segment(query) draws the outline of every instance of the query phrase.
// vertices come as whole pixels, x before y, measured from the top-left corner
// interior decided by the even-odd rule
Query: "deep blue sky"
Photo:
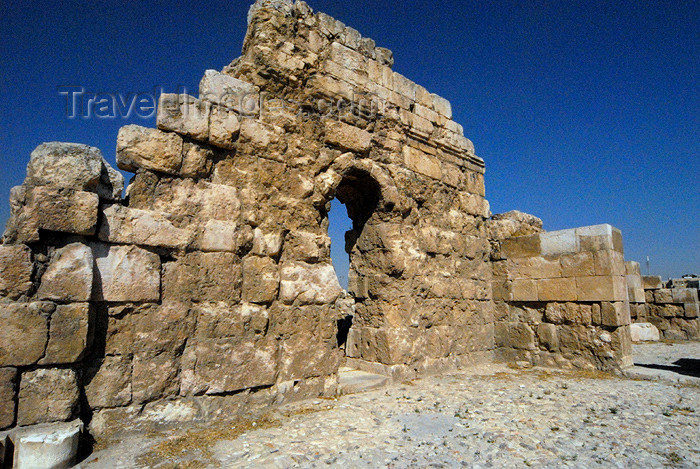
[[[607,222],[623,230],[627,259],[642,261],[650,254],[653,273],[667,277],[700,271],[700,198],[698,146],[700,129],[700,1],[527,1],[314,1],[310,3],[314,9],[326,12],[394,51],[397,71],[452,101],[455,116],[487,164],[487,195],[494,213],[518,209],[541,216],[548,231]],[[0,29],[0,159],[0,227],[7,220],[9,188],[21,183],[30,152],[41,142],[55,140],[85,143],[99,147],[112,163],[118,127],[130,123],[153,126],[154,120],[67,119],[59,85],[80,85],[93,92],[129,93],[148,92],[159,85],[172,92],[182,85],[195,91],[205,68],[220,69],[240,54],[249,1],[188,2],[6,1]],[[343,239],[337,228],[332,237]]]

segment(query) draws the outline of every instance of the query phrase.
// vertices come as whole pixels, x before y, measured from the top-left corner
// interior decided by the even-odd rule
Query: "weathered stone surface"
[[[635,323],[630,325],[631,339],[633,342],[637,342],[660,341],[660,335],[659,331],[653,324],[649,323]]]
[[[646,290],[654,290],[663,288],[661,276],[642,276],[643,284],[643,288]]]
[[[200,100],[188,95],[172,94],[162,93],[159,99],[157,117],[157,127],[162,130],[175,132],[202,141],[206,141],[208,137],[210,105],[206,102]]]
[[[517,237],[503,240],[501,244],[501,253],[507,258],[535,257],[541,255],[540,237],[536,234]]]
[[[371,134],[365,130],[343,123],[345,122],[328,120],[325,123],[325,142],[332,145],[339,147],[344,150],[350,151],[362,154],[368,152],[372,139]]]
[[[561,257],[562,273],[563,277],[573,277],[596,276],[594,257],[592,253],[588,252],[579,252],[574,254],[565,255]]]
[[[143,249],[132,246],[110,246],[103,244],[95,244],[91,246],[95,262],[95,282],[93,288],[93,299],[97,301],[118,302],[154,302],[160,300],[160,273],[161,265],[159,256]]]
[[[0,245],[0,296],[6,296],[12,299],[16,299],[29,292],[32,285],[32,280],[33,266],[31,252],[28,247],[21,245],[8,246],[4,245]]]
[[[17,418],[17,425],[24,426],[53,422],[68,421],[76,417],[79,409],[79,389],[76,371],[70,369],[39,369],[22,373],[20,382]]]
[[[233,77],[214,70],[206,70],[199,86],[199,95],[201,99],[217,104],[226,108],[232,109],[242,114],[249,115],[256,115],[259,111],[259,96],[255,86]]]
[[[0,429],[4,429],[10,427],[14,424],[16,416],[17,382],[17,370],[14,368],[0,368]],[[0,448],[1,454],[4,448]]]
[[[542,220],[532,215],[515,210],[500,214],[495,214],[487,222],[488,235],[490,239],[499,240],[503,240],[512,237],[522,236],[534,234],[541,232],[543,224]]]
[[[537,301],[539,299],[536,280],[522,279],[512,281],[512,293],[513,301]]]
[[[181,393],[187,395],[203,392],[207,394],[218,394],[240,390],[253,387],[271,385],[275,383],[277,346],[276,341],[269,338],[257,341],[253,339],[244,340],[236,339],[213,339],[199,341],[186,349],[183,358],[182,386]]]
[[[119,168],[125,171],[134,172],[141,168],[158,172],[177,175],[182,165],[183,157],[183,140],[177,134],[164,132],[156,129],[151,129],[134,125],[128,125],[120,128],[117,140],[117,163]]]
[[[59,189],[72,189],[78,191],[93,192],[98,194],[100,198],[111,200],[120,199],[124,186],[124,178],[105,161],[100,150],[96,148],[80,144],[57,142],[42,143],[32,152],[24,184],[28,186],[46,186]]]
[[[92,251],[89,247],[81,243],[73,243],[54,252],[49,265],[41,280],[37,294],[40,299],[68,302],[83,302],[88,301],[92,298],[93,270],[94,261]]]
[[[280,299],[286,303],[291,304],[296,302],[300,304],[326,304],[335,301],[342,291],[332,264],[308,264],[299,262],[282,265],[281,272]]]
[[[39,361],[39,365],[62,364],[70,364],[80,361],[84,356],[91,339],[89,335],[91,331],[91,326],[94,322],[94,311],[91,305],[87,303],[76,303],[68,305],[58,305],[51,317],[49,335],[49,339],[44,358]]]
[[[99,235],[100,240],[112,243],[183,249],[191,242],[193,235],[191,230],[177,228],[163,215],[157,212],[135,209],[115,204],[108,206],[103,209],[104,218],[100,226]]]
[[[244,302],[264,304],[270,303],[276,299],[279,288],[280,280],[279,268],[273,259],[266,257],[249,256],[243,260],[242,299]]]
[[[547,256],[569,254],[573,254],[579,251],[579,246],[575,229],[550,232],[540,233],[540,242],[542,255]]]
[[[124,356],[107,356],[102,359],[92,363],[86,368],[83,383],[88,403],[91,408],[109,408],[127,405],[132,401],[132,386],[131,381],[132,367],[131,360]]]
[[[25,366],[35,364],[44,354],[48,338],[48,319],[55,308],[54,304],[46,302],[36,302],[32,303],[0,303],[0,348],[0,366]]]
[[[191,142],[184,142],[183,147],[183,162],[180,171],[180,175],[184,177],[199,178],[205,178],[211,173],[214,156],[214,151],[207,146],[201,145]]]
[[[205,252],[237,252],[243,248],[250,245],[253,241],[253,230],[247,225],[241,225],[235,222],[218,220],[208,220],[203,230],[201,242],[201,250]]]
[[[169,354],[164,354],[153,357],[149,357],[138,354],[134,356],[132,372],[132,389],[133,403],[140,404],[153,401],[168,396],[174,396],[178,394],[179,388],[179,382],[178,378],[179,370],[179,360]]]
[[[612,326],[616,327],[631,324],[630,315],[629,304],[625,302],[603,302],[601,305],[602,325],[607,326]]]
[[[537,330],[537,336],[541,345],[545,347],[548,351],[552,352],[556,352],[559,348],[559,344],[557,331],[557,327],[553,324],[542,323],[538,325]]]
[[[281,251],[283,239],[281,234],[275,232],[271,233],[266,233],[258,227],[254,231],[252,253],[258,255],[264,255],[272,257],[278,257]]]
[[[537,287],[538,297],[540,301],[577,301],[577,286],[576,279],[570,278],[553,278],[551,279],[543,279],[537,280]]]
[[[577,296],[579,301],[628,301],[626,278],[621,276],[596,276],[594,277],[580,277],[576,278],[576,287]]]
[[[4,235],[11,240],[15,239],[21,241],[39,241],[39,230],[43,230],[70,233],[81,235],[94,235],[96,227],[99,201],[97,194],[69,189],[59,189],[41,186],[18,191],[17,209],[13,210],[13,215],[8,224],[8,232]]]
[[[240,300],[242,275],[241,261],[235,253],[222,252],[202,253],[195,252],[187,254],[176,261],[165,264],[163,282],[163,301],[230,301],[234,302]]]
[[[36,469],[40,468],[59,469],[67,469],[73,467],[77,459],[80,437],[83,427],[82,421],[77,420],[67,423],[44,424],[15,430],[11,436],[14,446],[14,455],[13,460],[15,469]]]
[[[209,142],[213,145],[226,149],[233,149],[240,132],[241,126],[237,113],[231,110],[217,106],[213,106],[211,113],[209,135]]]

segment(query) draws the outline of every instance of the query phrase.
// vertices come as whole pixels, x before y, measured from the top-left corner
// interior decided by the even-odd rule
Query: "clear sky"
[[[487,195],[494,213],[517,209],[542,217],[547,231],[608,222],[623,231],[627,259],[643,262],[650,255],[652,272],[666,277],[700,272],[700,161],[698,153],[700,130],[700,1],[457,1],[311,0],[310,6],[333,16],[394,51],[395,70],[452,101],[456,121],[460,122],[487,166]],[[84,143],[98,147],[113,164],[118,127],[131,123],[154,127],[154,119],[68,119],[59,87],[69,85],[84,86],[88,92],[150,93],[159,86],[172,93],[184,86],[195,91],[205,69],[220,69],[240,55],[250,1],[234,0],[201,3],[154,1],[6,1],[0,28],[0,161],[0,227],[9,213],[7,201],[10,187],[21,184],[30,152],[42,142],[56,140]],[[342,228],[331,231],[333,239],[342,239]]]

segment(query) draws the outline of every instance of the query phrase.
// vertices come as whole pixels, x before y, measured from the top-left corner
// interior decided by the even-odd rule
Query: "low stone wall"
[[[504,361],[523,360],[536,365],[590,367],[614,369],[631,365],[630,315],[621,232],[608,224],[574,229],[512,237],[501,241],[495,253],[493,295],[497,302],[495,335],[499,354]]]
[[[659,276],[644,276],[643,283],[646,303],[640,308],[633,310],[633,322],[648,322],[653,324],[660,332],[663,339],[670,340],[700,340],[700,325],[697,280],[674,279],[664,283]]]

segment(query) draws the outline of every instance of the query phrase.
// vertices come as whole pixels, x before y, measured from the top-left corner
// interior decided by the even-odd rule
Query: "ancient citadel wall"
[[[133,126],[122,127],[117,140],[117,166],[134,174],[122,199],[123,180],[93,147],[49,142],[32,153],[25,183],[11,192],[12,213],[0,251],[0,428],[82,418],[96,435],[115,425],[231,416],[243,408],[270,405],[293,396],[334,395],[338,389],[337,371],[342,362],[403,378],[494,358],[528,360],[534,363],[619,369],[629,363],[629,313],[619,232],[607,226],[553,234],[538,234],[542,227],[491,216],[484,188],[484,164],[453,118],[450,103],[391,70],[393,55],[358,32],[300,2],[259,1],[252,7],[242,56],[221,72],[207,70],[197,96],[162,95],[155,129]],[[349,293],[341,290],[330,261],[327,212],[334,197],[345,205],[354,227],[346,236],[351,265]]]
[[[525,361],[536,365],[589,367],[594,366],[600,369],[613,369],[632,364],[630,341],[630,313],[621,232],[608,224],[567,230],[533,234],[503,239],[495,253],[493,297],[497,304],[496,311],[495,339],[499,355],[509,361]]]
[[[698,296],[699,292],[697,279],[675,279],[664,282],[657,276],[640,276],[640,283],[643,287],[643,291],[645,295],[645,302],[640,302],[637,309],[633,310],[632,319],[633,323],[651,323],[658,329],[661,338],[668,340],[700,340],[700,321]]]

